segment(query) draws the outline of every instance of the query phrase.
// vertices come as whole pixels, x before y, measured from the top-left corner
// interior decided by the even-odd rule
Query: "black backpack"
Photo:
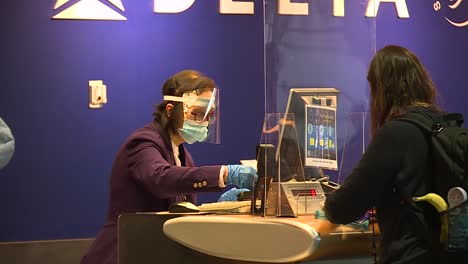
[[[398,119],[415,124],[427,134],[430,146],[432,173],[431,177],[432,185],[432,192],[438,194],[448,203],[447,198],[448,191],[454,187],[461,187],[468,193],[468,129],[461,127],[464,120],[462,114],[456,113],[442,113],[430,115],[425,113],[410,110]],[[468,252],[468,230],[464,230],[460,233],[460,227],[453,225],[459,217],[459,213],[462,212],[463,221],[468,221],[468,201],[454,209],[441,213],[441,217],[449,217],[449,236],[448,241],[443,241],[442,249],[452,252],[462,252],[465,257]],[[452,233],[452,242],[450,239],[451,231],[455,232],[455,239],[463,239],[456,246],[452,243],[454,238]]]
[[[429,116],[419,112],[412,112],[410,111],[398,119],[418,125],[430,137],[431,144],[433,187],[435,192],[447,201],[447,192],[453,187],[458,186],[464,188],[468,193],[468,129],[461,127],[464,120],[462,114],[457,113],[441,114],[437,116]]]

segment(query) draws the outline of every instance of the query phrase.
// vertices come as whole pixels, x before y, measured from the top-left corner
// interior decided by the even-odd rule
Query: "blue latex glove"
[[[228,171],[228,175],[226,184],[228,185],[230,184],[235,185],[241,188],[245,188],[252,189],[256,183],[258,177],[257,173],[255,169],[249,166],[239,165],[227,165]]]
[[[243,188],[239,189],[234,187],[227,191],[222,194],[218,200],[218,202],[229,201],[237,201],[238,199],[238,194],[246,191],[250,191],[249,189]]]
[[[7,165],[13,155],[14,151],[15,141],[11,132],[11,131],[4,121],[0,118],[0,169],[1,169]]]

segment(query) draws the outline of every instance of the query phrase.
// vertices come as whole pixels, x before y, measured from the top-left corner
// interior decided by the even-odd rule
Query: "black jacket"
[[[427,237],[422,236],[417,227],[418,222],[415,218],[414,211],[410,213],[402,197],[422,196],[430,191],[430,152],[429,138],[415,125],[400,120],[391,120],[382,127],[373,138],[360,161],[338,190],[327,197],[324,210],[330,221],[339,224],[347,224],[362,216],[365,212],[375,206],[377,213],[377,218],[381,234],[380,263],[384,264],[391,263],[439,263],[432,256],[431,247]],[[420,107],[412,109],[430,115],[437,115],[437,111]],[[426,212],[416,210],[416,214],[420,214],[421,219]]]

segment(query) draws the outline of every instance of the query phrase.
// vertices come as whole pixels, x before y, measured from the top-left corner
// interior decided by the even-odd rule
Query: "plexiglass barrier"
[[[352,113],[345,113],[346,121],[344,124],[344,132],[343,145],[340,163],[340,168],[337,179],[337,183],[342,183],[345,178],[349,175],[357,164],[364,153],[370,140],[370,112],[354,112]]]
[[[270,216],[285,216],[296,217],[302,215],[311,215],[321,208],[321,202],[325,199],[325,195],[321,183],[323,179],[323,175],[319,169],[313,167],[308,169],[314,169],[315,175],[312,175],[305,171],[303,162],[306,151],[304,148],[305,137],[298,137],[297,125],[298,123],[294,113],[268,113],[265,117],[262,132],[261,142],[257,147],[257,169],[259,178],[255,188],[253,198],[257,206],[253,208],[253,215]]]
[[[310,158],[302,161],[306,165],[310,164],[323,168],[327,167],[330,178],[335,181],[343,181],[349,173],[341,172],[341,164],[346,167],[347,163],[340,164],[340,156],[344,155],[346,141],[352,138],[346,128],[350,113],[369,112],[369,88],[367,80],[368,65],[376,50],[376,17],[379,1],[302,1],[264,0],[264,29],[265,113],[294,113],[296,121],[301,118],[296,111],[288,110],[288,98],[293,89],[316,89],[324,91],[337,90],[335,101],[326,99],[300,112],[310,112],[309,116],[318,115],[328,116],[328,123],[335,122],[334,126],[312,126],[312,130],[305,137],[310,136],[309,140],[320,138],[320,136],[311,137],[315,133],[332,133],[334,138],[323,136],[323,142],[308,142]],[[302,128],[295,127],[299,140],[299,146],[304,145]],[[307,173],[308,166],[305,166],[305,177],[315,171]],[[321,160],[315,157],[321,156],[326,158]],[[330,145],[323,145],[326,140]],[[355,158],[362,156],[361,152]]]
[[[313,215],[321,210],[321,203],[326,199],[326,195],[334,191],[340,187],[339,183],[349,174],[356,165],[364,152],[369,140],[369,114],[365,112],[350,113],[346,114],[347,121],[342,129],[345,130],[345,134],[343,151],[338,153],[334,144],[336,140],[336,124],[334,120],[335,111],[333,107],[336,102],[337,90],[333,93],[316,96],[308,95],[301,108],[304,108],[303,117],[297,118],[295,113],[267,113],[264,120],[262,131],[261,141],[257,148],[257,170],[259,178],[254,190],[253,198],[255,202],[251,212],[255,215],[266,216],[297,217],[303,215]],[[331,180],[330,172],[338,172],[338,181]],[[311,163],[306,159],[314,159],[315,163]]]

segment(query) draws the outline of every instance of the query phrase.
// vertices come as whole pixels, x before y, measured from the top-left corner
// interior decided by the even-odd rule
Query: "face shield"
[[[219,129],[219,91],[217,88],[209,89],[204,88],[185,93],[181,97],[165,95],[163,99],[167,101],[183,102],[184,120],[184,127],[180,129],[181,135],[188,143],[193,143],[196,141],[209,143],[220,144]]]

